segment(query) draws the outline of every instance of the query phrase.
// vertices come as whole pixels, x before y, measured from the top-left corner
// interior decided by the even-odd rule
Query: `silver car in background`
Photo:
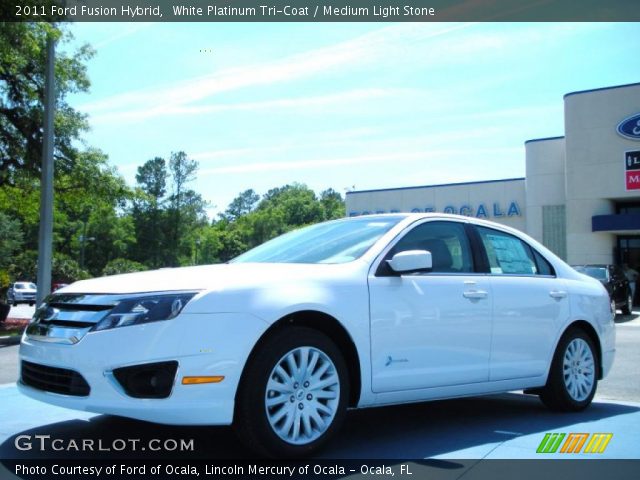
[[[7,293],[7,299],[9,304],[16,306],[20,303],[28,303],[31,307],[35,304],[37,292],[37,287],[34,283],[22,281],[20,282],[16,282],[12,284]]]

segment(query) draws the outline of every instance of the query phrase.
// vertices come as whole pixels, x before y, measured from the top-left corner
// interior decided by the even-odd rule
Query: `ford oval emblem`
[[[629,139],[636,140],[640,140],[640,113],[639,113],[627,118],[620,123],[617,128],[617,132],[622,136]]]

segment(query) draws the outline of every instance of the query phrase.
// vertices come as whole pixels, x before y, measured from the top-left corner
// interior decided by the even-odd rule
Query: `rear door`
[[[546,374],[559,329],[569,317],[569,301],[567,289],[563,280],[556,277],[551,265],[542,255],[516,236],[502,231],[476,225],[476,230],[487,257],[493,302],[493,332],[491,341],[490,380],[495,381],[539,376]]]

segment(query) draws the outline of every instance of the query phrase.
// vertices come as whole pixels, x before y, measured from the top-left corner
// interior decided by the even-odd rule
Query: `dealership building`
[[[564,96],[565,136],[525,141],[526,159],[526,177],[475,182],[348,192],[346,196],[347,214],[351,216],[383,212],[446,212],[487,219],[525,231],[571,264],[600,263],[627,263],[640,272],[640,83],[570,93]]]

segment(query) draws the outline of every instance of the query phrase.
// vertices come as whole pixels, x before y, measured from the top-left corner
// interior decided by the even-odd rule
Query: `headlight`
[[[97,331],[121,327],[171,319],[176,317],[196,293],[186,293],[147,295],[122,299],[114,309],[105,318],[100,321],[93,327],[93,331]]]

